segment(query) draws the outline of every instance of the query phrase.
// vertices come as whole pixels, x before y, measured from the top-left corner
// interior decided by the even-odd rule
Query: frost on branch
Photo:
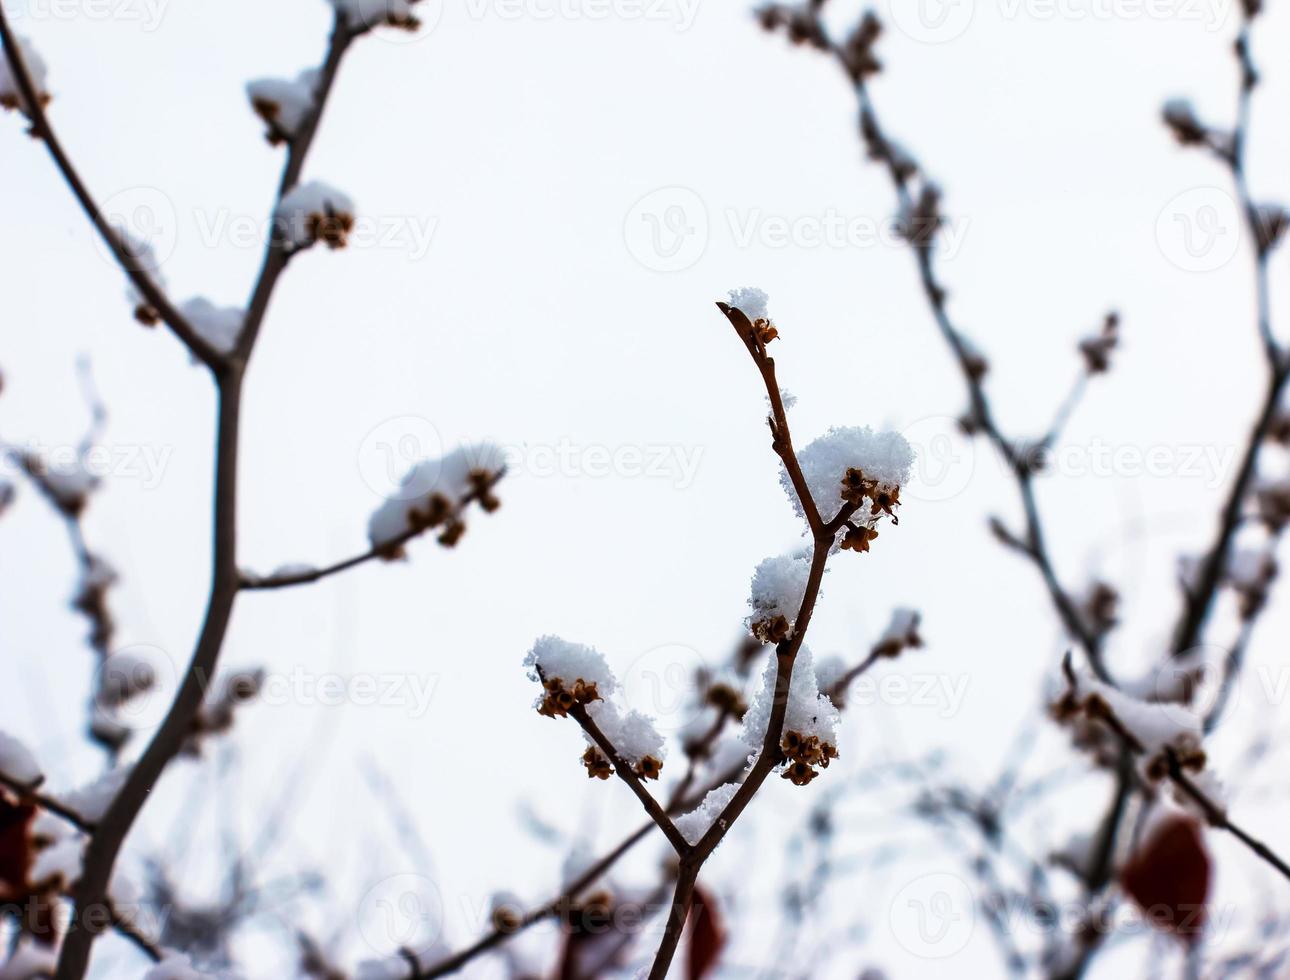
[[[51,102],[51,96],[47,88],[47,64],[27,38],[16,36],[16,47],[41,107]],[[20,110],[26,115],[30,115],[28,106],[20,91],[16,79],[11,70],[7,52],[0,52],[0,106],[7,111]]]
[[[410,31],[416,29],[420,23],[414,12],[414,7],[418,0],[330,0],[331,4],[344,19],[351,30],[364,30],[384,25],[391,26]]]
[[[870,542],[877,536],[876,525],[884,513],[896,523],[894,508],[899,505],[900,488],[908,482],[915,454],[906,439],[897,432],[876,432],[868,426],[833,428],[798,452],[797,457],[810,494],[825,521],[831,519],[844,503],[855,506],[857,510],[851,527],[847,527],[842,548],[868,552]],[[786,467],[781,466],[781,483],[799,516],[806,516]]]
[[[321,240],[331,249],[344,248],[355,221],[355,207],[353,201],[343,193],[321,182],[313,181],[295,187],[283,197],[275,211],[274,218],[275,231],[295,250],[304,250]]]
[[[368,533],[372,546],[389,559],[402,557],[402,544],[408,537],[429,529],[443,527],[438,539],[445,546],[454,546],[465,531],[463,513],[468,503],[477,502],[488,513],[495,511],[501,504],[491,490],[505,470],[504,454],[500,447],[488,442],[460,447],[442,458],[424,460],[412,467],[402,480],[399,489],[374,512],[369,521]]]
[[[839,712],[827,695],[821,693],[811,652],[804,644],[799,650],[793,664],[781,745],[786,761],[782,776],[797,785],[805,785],[818,775],[815,767],[826,768],[837,755]],[[761,684],[745,715],[742,737],[747,746],[759,751],[764,743],[774,703],[779,657],[773,652],[768,656]]]
[[[217,351],[226,354],[235,348],[243,326],[245,317],[244,311],[238,308],[220,307],[203,297],[195,297],[182,304],[179,310],[197,334]]]
[[[804,555],[784,555],[765,559],[757,567],[753,576],[749,601],[751,612],[746,623],[752,634],[765,643],[779,643],[789,636],[805,595],[811,564],[810,558]]]
[[[710,790],[699,805],[693,810],[676,818],[674,822],[676,827],[690,844],[697,844],[711,827],[716,819],[730,803],[739,788],[739,783],[727,783]]]
[[[271,145],[277,145],[294,140],[314,107],[319,76],[317,69],[304,70],[295,80],[275,78],[256,79],[248,83],[246,88],[253,110],[267,124],[266,138]]]
[[[43,781],[44,776],[33,754],[19,739],[0,730],[0,774],[25,787],[33,787]]]

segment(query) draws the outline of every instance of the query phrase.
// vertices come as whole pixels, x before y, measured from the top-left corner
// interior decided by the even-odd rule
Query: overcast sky
[[[923,458],[897,528],[885,529],[871,554],[835,561],[810,636],[815,651],[859,658],[898,604],[922,609],[927,649],[884,669],[922,683],[847,714],[842,766],[804,791],[774,780],[707,871],[755,922],[774,888],[778,825],[817,790],[886,760],[943,748],[966,778],[989,778],[1038,699],[1063,642],[1033,569],[999,552],[985,518],[1017,518],[1015,492],[988,448],[954,435],[963,387],[919,293],[912,257],[889,234],[893,199],[884,173],[863,159],[846,79],[827,59],[761,34],[747,4],[694,0],[425,0],[423,31],[364,38],[347,58],[306,171],[354,197],[361,226],[351,249],[302,255],[277,292],[248,381],[242,453],[241,562],[252,569],[334,560],[365,548],[366,520],[412,457],[487,437],[512,450],[500,512],[475,518],[456,551],[417,541],[407,563],[369,566],[317,586],[239,599],[223,663],[266,666],[281,693],[243,715],[231,744],[236,775],[219,783],[214,763],[178,762],[131,840],[137,855],[175,840],[181,795],[232,815],[249,840],[285,785],[296,795],[272,867],[319,869],[336,879],[325,928],[345,929],[348,956],[374,955],[358,929],[366,889],[403,873],[433,878],[446,910],[445,937],[454,947],[474,935],[493,891],[548,898],[565,854],[521,832],[520,802],[569,834],[608,844],[639,819],[626,788],[585,779],[575,728],[537,717],[520,661],[535,637],[550,631],[600,648],[623,673],[722,659],[739,634],[753,566],[799,540],[765,430],[760,380],[713,302],[735,285],[766,288],[781,335],[774,351],[799,444],[835,424],[887,425],[906,431]],[[942,263],[953,315],[992,359],[990,391],[1009,431],[1038,435],[1079,370],[1074,345],[1112,307],[1123,313],[1123,354],[1075,415],[1057,473],[1040,487],[1061,574],[1076,586],[1097,572],[1123,588],[1126,611],[1110,659],[1127,673],[1159,656],[1176,608],[1175,557],[1206,542],[1264,381],[1252,320],[1250,256],[1220,167],[1176,147],[1157,119],[1164,98],[1189,94],[1205,117],[1227,122],[1235,101],[1234,0],[922,0],[889,12],[873,94],[886,126],[943,183],[949,218]],[[169,335],[133,323],[123,283],[43,151],[12,114],[0,120],[2,438],[46,448],[75,445],[87,423],[74,363],[85,352],[112,415],[103,440],[112,470],[87,519],[92,540],[122,572],[113,600],[121,645],[146,645],[178,672],[190,654],[208,583],[213,386]],[[249,78],[293,74],[322,57],[330,13],[323,0],[186,4],[155,0],[4,0],[49,64],[53,121],[104,208],[156,242],[173,295],[245,303],[280,163],[242,95]],[[71,786],[102,765],[81,734],[92,662],[67,603],[75,571],[63,529],[29,491],[0,523],[0,714]],[[1257,94],[1250,170],[1260,197],[1290,199],[1286,11],[1274,4],[1255,36],[1266,83]],[[943,973],[885,921],[905,886],[929,870],[966,876],[949,855],[931,851],[856,888],[866,941],[836,976],[879,964],[901,977]],[[1261,626],[1242,706],[1263,710],[1257,668],[1278,665],[1287,617],[1274,611]],[[1105,792],[1092,783],[1076,806],[1035,815],[1053,844],[1093,820]],[[1220,894],[1263,895],[1249,856],[1219,841]],[[1268,833],[1285,824],[1285,799],[1256,792],[1274,775],[1250,774],[1246,823]],[[987,930],[978,923],[950,962],[955,973],[998,968]],[[366,776],[380,770],[429,848],[428,868]],[[96,976],[137,976],[138,960],[105,940]],[[767,936],[748,928],[733,956],[742,964],[765,963]],[[1219,770],[1249,744],[1244,722],[1215,743]],[[330,673],[347,685],[344,705],[326,705],[315,684]],[[395,693],[396,704],[363,704],[359,676]],[[1071,763],[1060,734],[1046,733],[1047,765]],[[643,850],[633,877],[648,882],[662,850]],[[890,834],[917,841],[921,831],[892,820]],[[197,898],[206,860],[190,852]]]

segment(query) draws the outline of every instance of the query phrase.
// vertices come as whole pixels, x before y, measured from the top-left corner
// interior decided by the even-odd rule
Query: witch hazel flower
[[[277,146],[295,139],[315,106],[319,73],[317,69],[307,69],[295,79],[265,78],[253,80],[245,87],[253,110],[267,124],[266,139],[272,145]]]
[[[298,185],[282,197],[274,215],[275,229],[294,250],[304,250],[321,241],[333,250],[345,247],[355,222],[355,205],[347,195],[318,180]]]
[[[27,38],[20,36],[15,37],[17,51],[25,68],[40,107],[48,105],[52,98],[46,85],[48,72],[46,63]],[[25,115],[30,116],[30,107],[19,89],[18,83],[10,67],[9,59],[7,53],[0,53],[0,107],[7,111],[19,110]]]
[[[901,486],[908,484],[915,453],[903,435],[893,431],[876,432],[868,426],[833,428],[797,453],[797,459],[811,497],[826,521],[845,504],[855,507],[855,518],[845,529],[840,547],[866,553],[877,536],[876,524],[884,514],[898,524],[894,511],[898,505]],[[781,483],[799,516],[806,518],[805,510],[787,470],[781,463]]]
[[[368,527],[369,541],[388,561],[403,557],[402,544],[411,537],[426,530],[440,528],[439,542],[446,547],[455,546],[465,532],[464,511],[474,501],[488,514],[500,508],[500,502],[492,490],[505,471],[504,451],[493,443],[478,443],[460,447],[441,458],[423,460],[412,467],[403,478],[398,489],[371,516]]]

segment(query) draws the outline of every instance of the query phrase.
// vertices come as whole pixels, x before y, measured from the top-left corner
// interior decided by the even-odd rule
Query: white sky
[[[956,370],[933,329],[906,250],[862,237],[888,220],[892,194],[855,139],[853,98],[835,65],[758,31],[744,3],[652,0],[653,5],[434,0],[423,33],[366,38],[347,59],[306,173],[348,191],[372,234],[346,251],[301,256],[279,287],[249,379],[242,458],[242,564],[265,572],[287,561],[327,562],[364,548],[366,519],[389,482],[383,453],[489,437],[517,451],[498,514],[475,520],[455,553],[418,541],[409,564],[367,567],[317,587],[239,599],[223,663],[434,685],[429,707],[321,706],[310,696],[249,710],[233,739],[241,764],[231,788],[181,762],[131,841],[159,847],[176,833],[179,794],[227,806],[249,835],[288,780],[301,780],[276,868],[318,868],[337,879],[330,923],[349,930],[351,954],[372,955],[355,932],[363,889],[391,875],[432,874],[445,900],[451,944],[470,939],[492,891],[546,898],[563,855],[520,832],[519,800],[565,830],[610,842],[639,819],[626,788],[583,778],[576,731],[536,716],[520,661],[535,636],[551,631],[604,649],[616,668],[722,658],[737,635],[753,566],[797,540],[767,441],[759,379],[712,301],[744,283],[767,288],[782,337],[775,352],[799,444],[834,424],[885,424],[909,431],[927,461],[895,527],[864,557],[837,560],[810,636],[815,651],[859,657],[896,604],[922,608],[928,649],[887,669],[963,688],[962,704],[880,703],[848,715],[845,763],[804,792],[776,782],[710,865],[709,880],[750,906],[775,888],[776,813],[796,813],[809,794],[881,760],[944,747],[967,778],[989,778],[1036,699],[1062,642],[1035,574],[999,550],[984,528],[988,513],[1016,517],[1014,491],[983,444],[940,440],[965,403]],[[1078,368],[1073,346],[1113,306],[1124,314],[1124,351],[1071,423],[1066,473],[1040,485],[1059,569],[1075,585],[1097,570],[1124,589],[1127,607],[1111,660],[1128,673],[1159,653],[1173,618],[1175,556],[1204,542],[1264,381],[1253,329],[1248,246],[1238,246],[1221,168],[1175,147],[1156,118],[1168,95],[1190,94],[1204,117],[1228,121],[1235,98],[1231,1],[954,0],[930,35],[907,6],[879,46],[887,70],[872,85],[885,125],[943,181],[955,248],[943,266],[954,316],[991,356],[995,407],[1011,432],[1038,434]],[[207,586],[212,386],[170,337],[132,322],[122,283],[44,153],[11,115],[0,121],[0,263],[4,292],[0,436],[49,447],[74,444],[85,425],[73,361],[87,352],[112,415],[104,442],[121,464],[89,515],[92,540],[123,573],[113,600],[122,644],[149,644],[180,667],[190,653]],[[136,0],[6,0],[6,8],[50,63],[54,122],[104,208],[158,234],[173,295],[242,304],[261,253],[244,235],[264,222],[280,164],[241,95],[249,77],[293,74],[321,57],[329,14],[322,0],[147,5]],[[62,528],[29,491],[0,523],[0,717],[73,784],[100,764],[80,735],[91,661],[66,605],[74,571]],[[1256,106],[1251,179],[1263,196],[1288,198],[1284,9],[1260,20],[1255,52],[1267,75]],[[856,888],[871,934],[836,976],[878,963],[897,976],[933,976],[947,964],[912,954],[883,920],[903,885],[930,869],[962,874],[951,858],[933,852]],[[424,868],[362,778],[374,759],[413,816],[435,862]],[[1268,712],[1256,668],[1276,668],[1287,619],[1275,612],[1262,624],[1241,709]],[[1165,448],[1176,463],[1168,475],[1100,471],[1100,453]],[[1092,821],[1104,798],[1100,788],[1040,820],[1047,844]],[[1221,886],[1251,896],[1251,858],[1217,841]],[[1240,815],[1260,833],[1284,825],[1285,801],[1253,791]],[[979,922],[954,970],[997,969],[989,934]],[[1220,218],[1213,250],[1189,258],[1178,215],[1202,222]],[[97,976],[135,976],[138,963],[104,942]],[[764,964],[768,935],[747,931],[733,957]],[[1215,748],[1220,767],[1248,744],[1248,723]],[[660,851],[645,851],[636,873],[645,882]],[[164,461],[150,479],[130,453]],[[841,222],[852,240],[812,235]],[[1228,463],[1195,468],[1194,451]]]

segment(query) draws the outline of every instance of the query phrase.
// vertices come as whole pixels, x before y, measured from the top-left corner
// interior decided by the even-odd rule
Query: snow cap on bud
[[[1181,145],[1197,145],[1205,143],[1209,131],[1198,119],[1193,105],[1190,100],[1183,98],[1171,98],[1164,105],[1161,117]]]
[[[877,536],[876,525],[884,513],[896,522],[894,509],[899,506],[900,488],[908,483],[914,459],[914,450],[902,435],[893,431],[878,432],[866,427],[833,428],[798,452],[797,458],[809,492],[823,520],[829,521],[845,502],[854,509],[854,518],[841,547],[867,552],[870,541]],[[781,483],[799,515],[805,518],[805,511],[787,469],[781,464]]]
[[[330,0],[331,4],[345,21],[350,30],[362,31],[381,26],[391,26],[410,31],[415,30],[421,23],[415,15],[414,6],[419,0]]]
[[[275,229],[293,249],[299,250],[308,248],[321,240],[331,249],[344,248],[355,223],[355,207],[353,201],[345,194],[319,181],[314,181],[296,186],[283,197],[274,214]]]
[[[317,69],[310,69],[303,72],[294,80],[275,78],[256,79],[247,84],[246,89],[252,108],[267,126],[266,137],[271,146],[293,141],[314,107],[319,76]]]
[[[729,305],[744,314],[752,325],[757,340],[764,346],[777,338],[778,332],[768,312],[768,295],[765,291],[755,287],[743,287],[729,291]]]
[[[752,580],[749,604],[751,612],[745,623],[754,636],[766,643],[778,643],[788,637],[805,595],[811,564],[810,557],[800,554],[769,557],[757,566]]]
[[[52,99],[47,87],[47,64],[27,38],[16,35],[16,50],[20,57],[40,106],[46,106]],[[0,107],[7,111],[18,110],[30,116],[29,107],[19,88],[17,80],[10,66],[8,50],[0,52]]]

